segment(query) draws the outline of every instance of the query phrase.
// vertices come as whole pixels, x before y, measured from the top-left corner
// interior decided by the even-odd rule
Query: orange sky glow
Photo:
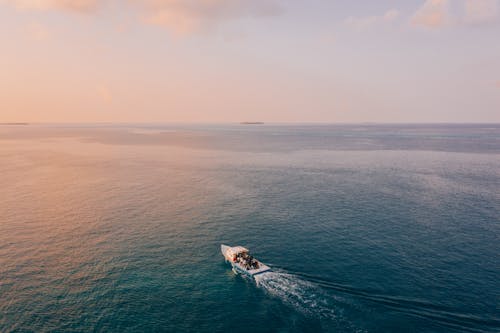
[[[0,122],[229,122],[252,121],[279,122],[500,122],[500,0],[410,0],[403,3],[386,0],[368,3],[364,1],[341,1],[215,0],[0,0]]]

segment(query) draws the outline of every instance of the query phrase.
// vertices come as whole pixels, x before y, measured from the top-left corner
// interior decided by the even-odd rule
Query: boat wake
[[[339,284],[318,280],[307,281],[300,277],[289,273],[271,271],[260,274],[254,277],[258,286],[270,294],[280,299],[285,303],[306,315],[325,320],[328,324],[327,328],[347,332],[366,332],[366,330],[358,327],[348,319],[349,312],[356,308],[359,312],[367,309],[351,299],[364,300],[410,316],[425,318],[436,323],[440,326],[456,330],[472,332],[484,332],[476,326],[491,328],[499,327],[499,321],[495,319],[484,319],[475,315],[459,313],[448,308],[402,297],[375,294],[370,292],[347,287]]]
[[[333,303],[336,299],[331,300],[332,296],[328,297],[322,292],[321,288],[311,282],[305,281],[294,275],[275,271],[260,274],[255,277],[257,285],[272,295],[278,297],[285,303],[292,306],[303,313],[310,315],[319,316],[325,318],[335,319],[341,316],[341,309],[335,309]]]
[[[314,317],[318,319],[326,325],[325,331],[338,331],[362,333],[367,332],[357,327],[351,322],[344,317],[343,312],[345,308],[349,307],[349,302],[340,296],[329,293],[315,283],[304,280],[299,277],[292,274],[282,272],[270,271],[254,276],[257,286],[263,289],[268,293],[280,299],[286,304],[292,307],[307,316]]]

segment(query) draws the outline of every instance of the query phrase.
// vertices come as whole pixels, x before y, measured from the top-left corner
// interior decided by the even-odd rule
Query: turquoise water
[[[500,125],[266,125],[260,126],[226,125],[44,125],[0,127],[0,332],[445,332],[500,332]],[[234,274],[220,255],[220,243],[248,246],[252,254],[275,270],[254,281]]]

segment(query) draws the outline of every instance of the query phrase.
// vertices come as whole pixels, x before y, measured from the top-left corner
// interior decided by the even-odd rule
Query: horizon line
[[[186,121],[109,121],[87,121],[67,122],[63,121],[49,122],[37,122],[15,121],[8,121],[4,122],[0,122],[0,125],[4,126],[49,125],[231,125],[254,126],[277,125],[470,125],[500,125],[500,122],[471,121],[467,122],[433,121],[435,122],[426,121],[412,122],[380,122],[370,121],[348,122],[332,122],[310,121],[244,121],[216,122],[202,121],[198,122]]]

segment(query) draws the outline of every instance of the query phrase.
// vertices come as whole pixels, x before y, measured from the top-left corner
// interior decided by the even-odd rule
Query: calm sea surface
[[[34,125],[26,126],[0,126],[0,332],[500,332],[500,125],[197,125]],[[255,256],[275,270],[255,281],[235,275],[220,255],[220,243],[247,246]]]

